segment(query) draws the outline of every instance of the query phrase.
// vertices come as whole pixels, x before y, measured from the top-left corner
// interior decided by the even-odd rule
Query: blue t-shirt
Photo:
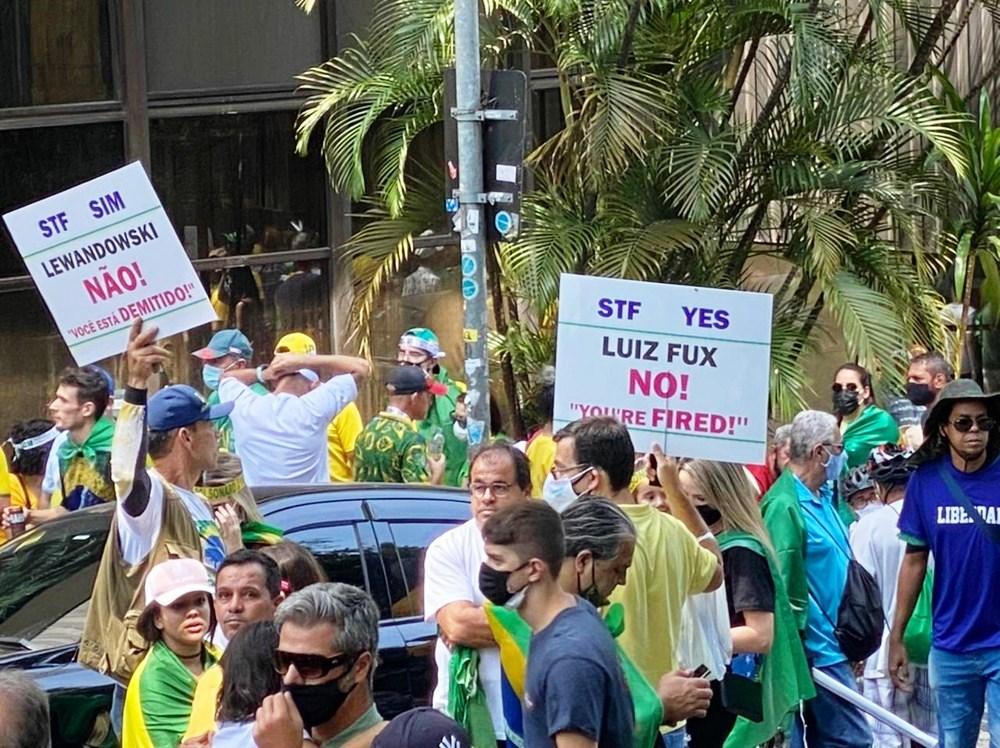
[[[578,733],[596,741],[601,748],[633,748],[634,718],[632,701],[611,635],[592,605],[580,599],[577,605],[560,612],[548,626],[532,637],[528,659],[524,697],[524,745],[536,748],[555,745],[554,736],[562,732]]]
[[[835,507],[830,483],[825,483],[817,496],[796,476],[795,483],[806,534],[806,546],[804,558],[809,595],[808,599],[807,622],[804,647],[811,666],[826,667],[846,661],[835,635],[834,628],[847,579],[850,550],[846,530]]]
[[[990,587],[1000,574],[1000,548],[990,540],[952,496],[939,472],[939,467],[946,471],[989,524],[1000,525],[1000,459],[969,475],[957,470],[946,456],[923,465],[911,476],[898,525],[902,539],[912,544],[927,546],[934,557],[934,577],[932,599],[933,647],[952,652],[965,652],[1000,646],[1000,598]]]

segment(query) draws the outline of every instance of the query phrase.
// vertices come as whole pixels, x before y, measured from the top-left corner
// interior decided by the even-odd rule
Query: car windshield
[[[0,547],[0,628],[0,637],[31,641],[71,613],[82,615],[81,607],[89,599],[109,528],[110,511],[88,510],[66,518],[53,521],[23,536]],[[76,628],[76,640],[82,627],[82,622]]]

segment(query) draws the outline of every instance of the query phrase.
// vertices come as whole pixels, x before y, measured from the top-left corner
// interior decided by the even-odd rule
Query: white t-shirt
[[[217,729],[212,738],[212,748],[257,748],[253,735],[254,721],[246,722],[220,722]]]
[[[246,484],[252,486],[298,483],[324,483],[329,481],[327,431],[330,422],[343,408],[357,397],[357,386],[352,375],[343,375],[332,378],[301,397],[285,393],[256,394],[250,388],[231,377],[223,379],[218,390],[221,402],[234,402],[235,406],[230,416],[235,434],[237,454],[241,458]]]
[[[42,485],[42,491],[50,496],[61,490],[61,486],[60,465],[58,457],[58,453],[61,446],[66,443],[69,437],[69,431],[65,430],[60,432],[53,441],[47,458]]]
[[[163,480],[156,471],[150,469],[150,494],[145,510],[138,516],[132,516],[125,510],[123,501],[116,502],[119,540],[123,561],[133,565],[143,560],[154,548],[163,523],[164,511],[164,499]],[[212,575],[227,555],[209,504],[201,496],[176,486],[172,486],[190,515],[201,538],[204,562]]]
[[[879,587],[885,620],[889,623],[893,622],[899,571],[905,554],[906,544],[898,538],[897,522],[904,502],[898,501],[888,505],[884,505],[863,515],[854,526],[851,538],[851,548],[858,562],[873,576]],[[886,670],[889,645],[889,626],[884,626],[881,647],[867,659],[863,677],[870,678],[888,677]]]
[[[448,604],[460,601],[467,601],[480,606],[486,601],[478,586],[479,570],[486,558],[484,544],[479,528],[474,519],[448,531],[431,543],[426,553],[424,569],[424,601],[425,621],[436,622],[436,614]],[[493,721],[496,737],[501,740],[505,739],[505,723],[503,718],[499,651],[496,647],[480,650],[479,676]],[[438,637],[435,650],[435,660],[437,668],[437,682],[433,695],[433,706],[440,711],[446,711],[448,699],[450,651]]]

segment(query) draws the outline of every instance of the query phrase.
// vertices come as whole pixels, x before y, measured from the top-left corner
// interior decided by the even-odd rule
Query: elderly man
[[[22,672],[12,670],[0,671],[0,701],[3,705],[3,714],[0,720],[0,745],[4,748],[51,748],[49,708],[46,695],[32,678]]]
[[[368,593],[350,585],[339,583],[319,583],[292,594],[279,606],[275,619],[279,632],[279,644],[275,656],[275,665],[283,680],[283,691],[266,698],[256,714],[254,740],[259,748],[302,748],[303,729],[309,731],[312,740],[324,748],[345,745],[349,739],[352,745],[368,745],[385,723],[373,701],[373,681],[378,653],[378,607]]]
[[[841,473],[845,457],[843,439],[835,417],[821,411],[803,411],[792,421],[788,467],[762,500],[761,510],[776,551],[781,572],[804,644],[809,664],[852,688],[858,689],[851,665],[841,650],[833,628],[846,583],[850,551],[847,532],[834,505],[832,486]],[[847,748],[871,746],[873,738],[864,716],[858,709],[823,689],[817,689],[817,696],[805,702],[793,729],[792,746],[802,745],[803,731],[808,745],[838,745]]]
[[[486,559],[485,547],[481,532],[486,520],[501,509],[529,500],[531,485],[530,468],[523,453],[508,444],[494,444],[483,448],[473,456],[470,468],[470,484],[472,519],[462,525],[447,532],[433,542],[426,553],[424,572],[424,613],[427,620],[436,622],[440,635],[436,647],[437,681],[432,704],[443,711],[448,703],[450,661],[453,650],[457,645],[479,650],[479,679],[485,692],[497,739],[502,742],[506,737],[502,706],[499,652],[482,607],[486,599],[478,585],[480,570]]]
[[[192,352],[192,355],[202,361],[202,381],[209,394],[207,400],[210,405],[216,405],[220,400],[218,390],[224,373],[232,369],[241,369],[251,366],[253,351],[251,343],[244,333],[237,329],[224,329],[216,332],[205,347]],[[235,453],[235,442],[231,420],[227,417],[218,422],[219,444],[221,449]],[[249,387],[257,394],[264,395],[269,391],[261,382],[254,382]]]
[[[986,701],[992,745],[1000,740],[1000,600],[990,584],[1000,573],[1000,475],[998,419],[1000,415],[1000,395],[985,395],[976,382],[962,378],[944,386],[927,418],[928,439],[914,458],[921,463],[909,482],[898,524],[901,538],[908,544],[899,573],[897,598],[887,667],[896,686],[910,691],[913,685],[903,635],[920,593],[931,553],[934,560],[932,611],[933,630],[929,662],[938,716],[938,731],[943,747],[975,745]]]
[[[556,452],[550,479],[546,483],[545,499],[558,508],[584,494],[606,496],[619,505],[637,528],[636,550],[625,584],[616,588],[609,599],[624,606],[626,628],[617,641],[651,683],[658,683],[667,673],[681,676],[672,680],[683,694],[698,686],[677,668],[676,648],[680,635],[682,605],[690,595],[719,589],[723,580],[721,550],[688,496],[665,485],[670,514],[659,511],[650,504],[638,504],[629,487],[635,464],[635,452],[628,429],[612,417],[591,417],[571,423],[555,434]],[[680,726],[665,734],[667,748],[684,747],[687,731]],[[667,461],[662,452],[657,460]]]

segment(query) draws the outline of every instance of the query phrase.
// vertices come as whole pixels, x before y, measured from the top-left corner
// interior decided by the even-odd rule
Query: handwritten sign
[[[75,361],[81,366],[125,351],[129,326],[136,316],[155,323],[165,337],[217,319],[204,289],[141,164],[137,162],[2,216]]]
[[[762,463],[766,447],[772,302],[771,295],[563,274],[560,285],[554,425],[558,428],[581,417],[611,415],[629,427],[636,449],[644,451],[657,442],[671,455],[743,463]]]

